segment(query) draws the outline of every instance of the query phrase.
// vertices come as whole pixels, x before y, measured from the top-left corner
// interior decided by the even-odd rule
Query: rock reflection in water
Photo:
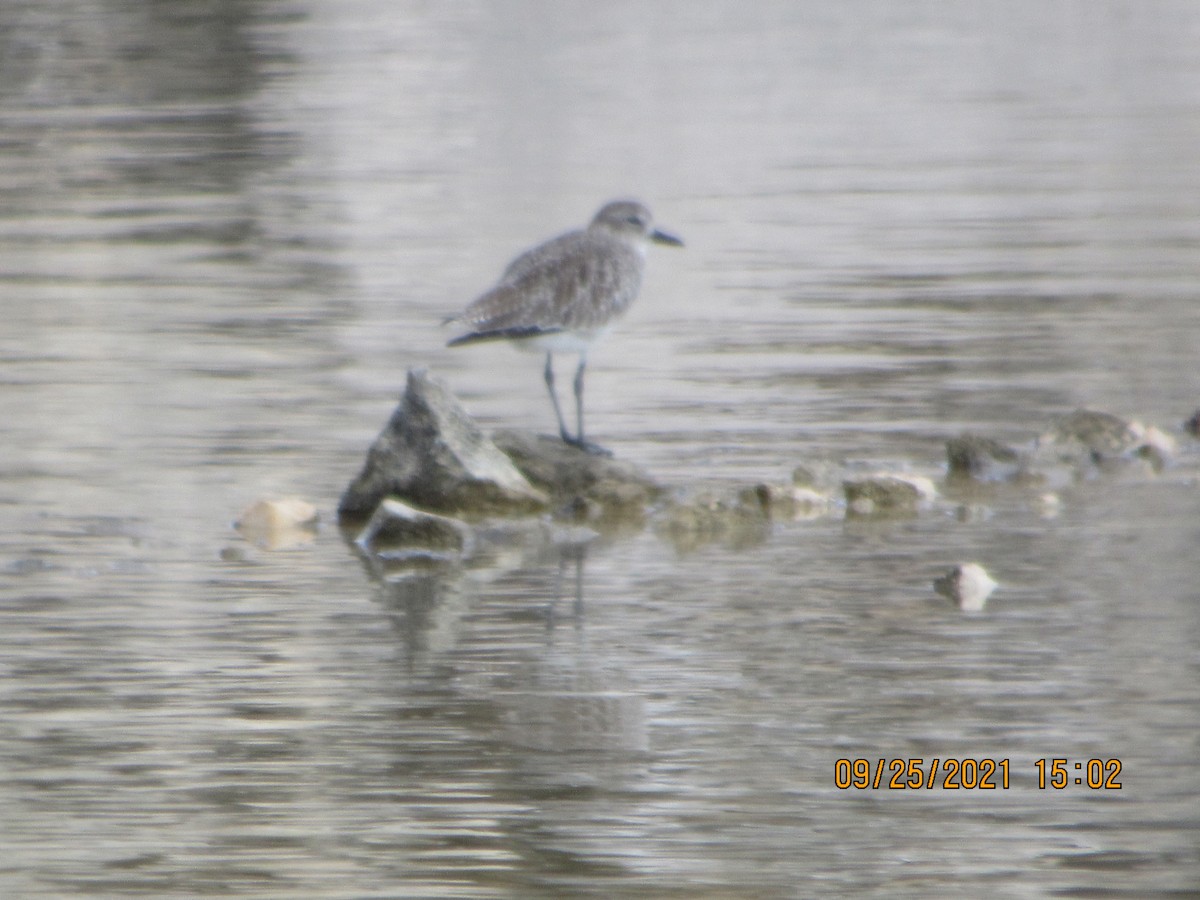
[[[506,708],[503,717],[506,740],[516,745],[542,751],[576,751],[580,750],[641,752],[649,749],[646,726],[645,698],[637,693],[614,690],[605,685],[612,673],[585,673],[550,677],[545,672],[540,680],[551,682],[543,689],[518,690],[497,697],[497,702]]]
[[[648,745],[644,696],[623,688],[618,674],[588,665],[585,655],[522,657],[519,643],[512,648],[519,663],[509,660],[475,694],[464,699],[492,706],[503,727],[502,739],[517,746],[546,751],[645,751]],[[548,641],[557,627],[582,628],[585,611],[585,565],[588,549],[585,543],[543,548],[534,559],[508,558],[517,568],[506,570],[501,563],[470,571],[460,566],[440,566],[432,570],[392,572],[379,578],[380,599],[390,614],[413,666],[451,652],[457,647],[473,613],[488,600],[480,585],[501,580],[524,581],[528,586],[526,613],[519,618],[527,623],[540,622]],[[534,577],[522,578],[523,573],[545,574],[548,568],[554,572],[547,591]]]

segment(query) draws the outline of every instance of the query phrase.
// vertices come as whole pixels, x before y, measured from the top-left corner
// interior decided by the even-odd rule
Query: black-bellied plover
[[[495,286],[472,303],[462,313],[447,320],[471,330],[449,341],[448,347],[501,338],[512,341],[519,349],[546,353],[544,376],[563,441],[594,453],[605,451],[585,440],[583,420],[583,382],[588,349],[632,303],[640,290],[647,242],[683,246],[679,238],[654,228],[649,210],[638,201],[612,201],[599,210],[586,229],[569,232],[526,251],[511,262]],[[552,359],[555,352],[578,353],[579,361],[574,380],[577,422],[576,435],[569,434],[555,391]]]

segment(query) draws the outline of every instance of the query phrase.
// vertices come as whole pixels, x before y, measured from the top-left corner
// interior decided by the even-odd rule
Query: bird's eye
[[[626,223],[642,228],[646,227],[644,222],[638,215],[630,215],[625,219]]]

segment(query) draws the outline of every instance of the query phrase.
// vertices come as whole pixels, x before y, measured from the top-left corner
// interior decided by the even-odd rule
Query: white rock
[[[953,567],[944,575],[933,582],[934,589],[940,594],[955,602],[961,610],[975,612],[983,609],[989,596],[998,585],[981,565],[974,563],[963,563]]]
[[[844,480],[843,486],[848,512],[861,516],[896,514],[910,514],[930,504],[937,496],[937,490],[930,478],[904,473],[893,473],[881,472],[869,476]]]
[[[261,499],[246,509],[235,524],[235,528],[247,540],[265,549],[274,550],[310,543],[315,539],[318,516],[316,507],[303,499],[292,497],[277,499]]]
[[[1153,425],[1147,427],[1139,422],[1133,422],[1130,430],[1136,435],[1138,442],[1137,454],[1151,463],[1156,470],[1160,470],[1176,456],[1178,449],[1178,444],[1175,438]]]
[[[1040,517],[1045,520],[1050,520],[1058,517],[1062,510],[1063,504],[1061,499],[1056,493],[1048,492],[1039,496],[1036,502],[1036,506]]]

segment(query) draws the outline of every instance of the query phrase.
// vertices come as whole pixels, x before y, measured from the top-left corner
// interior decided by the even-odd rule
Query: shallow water
[[[17,0],[0,7],[0,746],[0,892],[6,896],[396,897],[1154,896],[1187,894],[1200,884],[1197,819],[1199,453],[1177,425],[1197,407],[1200,258],[1200,11],[1191,2],[842,4],[818,11],[791,3],[439,4],[79,0],[51,5]],[[562,551],[515,543],[489,565],[441,576],[373,577],[330,524],[336,499],[395,403],[409,366],[430,366],[487,426],[552,427],[538,360],[497,346],[448,351],[438,322],[481,292],[519,248],[584,222],[606,198],[639,195],[689,246],[654,250],[641,301],[590,361],[588,409],[592,435],[674,486],[786,481],[796,464],[836,473],[898,467],[940,480],[945,439],[965,429],[1025,442],[1073,407],[1092,406],[1160,425],[1181,440],[1175,464],[1060,485],[1058,512],[1018,489],[947,495],[913,520],[778,522],[757,538],[680,550],[651,530]],[[1009,759],[1007,790],[838,790],[836,760]],[[327,522],[313,543],[274,553],[242,541],[230,524],[257,496],[308,496]],[[965,616],[931,592],[933,577],[967,559],[982,562],[1001,584],[983,613]],[[1121,789],[1038,789],[1037,760],[1119,760]]]

